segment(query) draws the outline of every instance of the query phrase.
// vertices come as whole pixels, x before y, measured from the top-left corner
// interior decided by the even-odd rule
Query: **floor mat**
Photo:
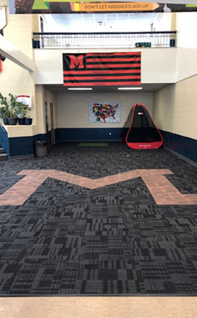
[[[28,171],[55,170],[80,177],[82,183],[78,185],[74,184],[76,179],[72,176],[71,183],[63,181],[61,172],[59,179],[47,177],[22,205],[0,205],[0,295],[141,295],[197,295],[197,205],[157,205],[150,191],[141,177],[110,184],[92,189],[83,186],[83,178],[97,179],[128,172],[132,170],[169,169],[172,173],[164,176],[181,194],[197,194],[197,168],[168,152],[164,149],[152,150],[132,150],[122,143],[109,144],[107,148],[80,148],[75,144],[59,144],[50,149],[47,157],[41,157],[0,162],[0,195],[22,182],[26,175],[17,174],[24,170]],[[14,197],[16,188],[11,195]],[[24,194],[28,189],[28,183]]]
[[[107,147],[108,145],[108,143],[80,143],[79,142],[78,147]]]

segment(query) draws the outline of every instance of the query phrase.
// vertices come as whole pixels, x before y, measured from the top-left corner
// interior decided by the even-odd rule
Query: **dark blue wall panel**
[[[164,140],[164,146],[165,146],[174,151],[191,160],[195,162],[197,162],[197,140],[172,133],[160,130],[163,136]]]
[[[55,130],[56,142],[67,142],[100,141],[121,141],[120,135],[122,131],[122,128],[59,128]],[[34,155],[34,147],[35,141],[43,141],[48,139],[48,146],[51,144],[51,134],[49,133],[47,138],[47,134],[39,134],[34,136],[28,137],[24,137],[8,138],[7,133],[1,126],[0,129],[0,145],[4,148],[6,153],[10,156]],[[164,145],[170,149],[195,162],[197,162],[197,140],[175,134],[165,131],[161,130],[164,140]],[[126,136],[127,129],[123,129],[124,133],[122,133]]]
[[[9,140],[8,137],[7,132],[3,126],[0,126],[0,145],[3,149],[4,148],[5,153],[9,156],[10,154],[9,144]]]
[[[10,151],[9,156],[18,156],[33,155],[34,153],[34,147],[35,141],[42,141],[46,140],[46,134],[37,134],[39,135],[24,137],[19,137],[9,138],[9,145]]]
[[[10,156],[16,156],[31,155],[34,153],[33,144],[33,137],[14,137],[10,138],[9,137],[10,152]]]
[[[64,141],[69,142],[93,141],[120,141],[120,135],[122,128],[57,128],[55,132],[56,142]]]
[[[33,143],[35,143],[35,141],[47,141],[47,135],[45,134],[37,134],[39,135],[34,135],[33,138]]]

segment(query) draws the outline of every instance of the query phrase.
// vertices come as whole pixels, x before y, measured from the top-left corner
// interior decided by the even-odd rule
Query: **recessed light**
[[[82,87],[78,88],[68,88],[68,90],[92,90],[92,88],[87,88]]]
[[[139,90],[143,89],[143,87],[118,87],[118,90]]]

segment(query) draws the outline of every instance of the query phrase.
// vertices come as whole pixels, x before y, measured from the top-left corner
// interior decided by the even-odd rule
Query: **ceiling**
[[[142,84],[143,89],[138,91],[139,90],[128,91],[130,90],[121,91],[117,90],[117,87],[109,86],[111,87],[93,87],[93,90],[88,92],[102,93],[106,92],[109,93],[114,92],[112,93],[129,92],[141,93],[144,92],[152,92],[162,88],[170,84],[164,84]],[[73,92],[76,94],[76,93],[80,93],[80,94],[88,91],[69,91],[63,84],[61,85],[45,85],[45,88],[50,90],[56,93],[72,93],[73,95]]]

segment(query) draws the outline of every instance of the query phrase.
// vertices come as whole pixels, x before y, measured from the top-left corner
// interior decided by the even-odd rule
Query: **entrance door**
[[[54,145],[55,143],[55,137],[54,122],[54,116],[53,107],[53,103],[50,103],[50,114],[51,130],[51,145]]]

